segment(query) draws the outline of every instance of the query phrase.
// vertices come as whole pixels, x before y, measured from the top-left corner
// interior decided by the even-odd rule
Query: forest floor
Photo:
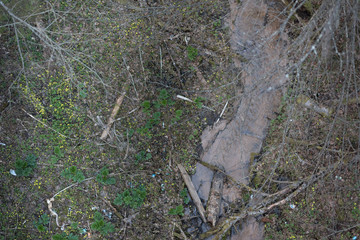
[[[231,119],[234,115],[243,85],[239,68],[233,61],[242,57],[230,49],[227,18],[230,11],[228,1],[205,0],[201,1],[103,1],[51,0],[41,3],[35,1],[18,1],[22,8],[8,1],[2,1],[19,18],[42,30],[38,32],[7,13],[0,6],[0,122],[0,183],[0,239],[198,239],[203,230],[193,222],[199,218],[176,165],[181,163],[190,175],[195,173],[201,151],[200,136],[205,128],[217,121],[226,103],[229,103],[221,119]],[[341,157],[346,162],[325,178],[302,193],[292,203],[277,208],[259,219],[265,222],[265,239],[347,239],[360,236],[359,179],[359,159],[355,157],[358,145],[358,103],[354,101],[339,109],[337,117],[324,117],[309,109],[295,104],[300,94],[291,84],[271,124],[264,148],[252,172],[250,187],[271,193],[283,188],[285,184],[307,176],[317,167],[329,165]],[[305,83],[312,88],[304,93],[312,97],[316,94],[316,102],[331,108],[342,89],[352,88],[339,81]],[[100,138],[117,100],[125,90],[126,94],[106,140]],[[252,193],[244,190],[243,197],[225,213],[229,216],[238,212],[248,203]],[[320,152],[326,161],[319,165],[316,156]],[[273,164],[278,166],[270,182],[267,177],[272,174]],[[325,137],[330,144],[323,147],[322,141]],[[294,111],[295,105],[297,118],[288,113]],[[326,135],[330,130],[336,132],[331,136]],[[182,100],[178,94],[192,101]],[[288,144],[281,144],[285,136]]]

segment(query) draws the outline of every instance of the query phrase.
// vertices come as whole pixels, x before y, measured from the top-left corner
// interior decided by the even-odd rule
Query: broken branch
[[[192,182],[184,167],[180,164],[178,164],[178,167],[185,183],[188,189],[190,195],[194,202],[194,203],[198,210],[201,218],[205,223],[207,222],[205,216],[205,210],[198,195]]]
[[[115,116],[116,116],[119,110],[125,96],[128,86],[129,79],[125,84],[122,90],[122,92],[119,98],[117,99],[114,107],[110,117],[109,116],[108,122],[106,126],[106,127],[102,133],[101,137],[100,138],[101,140],[105,140],[108,135],[112,125],[115,120]]]

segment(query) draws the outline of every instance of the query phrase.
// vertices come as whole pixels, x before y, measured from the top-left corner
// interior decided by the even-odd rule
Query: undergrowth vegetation
[[[2,132],[5,136],[0,141],[6,145],[0,147],[2,176],[1,205],[1,237],[16,239],[47,239],[118,238],[151,238],[166,239],[172,234],[173,222],[179,222],[185,206],[190,206],[186,192],[178,193],[185,189],[175,167],[178,162],[194,173],[198,153],[196,149],[202,129],[216,120],[216,114],[227,100],[234,101],[234,89],[225,84],[229,78],[238,83],[232,66],[224,20],[228,7],[227,1],[173,1],[158,3],[149,1],[146,6],[136,5],[130,1],[74,1],[52,0],[45,2],[34,2],[21,1],[22,9],[8,1],[1,1],[7,9],[1,6],[1,47],[10,53],[6,59],[0,58],[7,70],[1,72],[1,92],[10,104],[1,110]],[[100,137],[117,98],[123,89],[127,92],[107,139],[101,142]],[[46,200],[53,198],[52,208],[60,217],[56,220],[49,210]],[[188,102],[180,99],[175,96],[180,94],[194,102]],[[11,168],[17,176],[9,173]],[[147,225],[150,218],[153,226]]]
[[[0,151],[1,187],[0,196],[0,239],[175,239],[184,234],[196,238],[202,229],[182,233],[183,229],[190,228],[195,209],[176,167],[180,162],[190,174],[195,172],[201,149],[200,134],[205,127],[216,122],[225,104],[230,103],[222,118],[230,119],[241,96],[240,70],[233,64],[237,55],[230,51],[229,36],[226,19],[229,9],[229,1],[202,0],[177,1],[77,0],[19,1],[17,5],[13,1],[3,0],[0,9],[0,115],[1,124]],[[358,73],[359,59],[353,56],[360,48],[354,43],[349,45],[345,35],[330,36],[335,53],[325,60],[315,51],[289,73],[290,79],[276,118],[272,120],[262,154],[254,156],[251,172],[251,188],[270,194],[284,189],[290,184],[306,179],[331,165],[337,165],[334,169],[287,204],[276,208],[264,216],[266,239],[349,239],[360,234],[359,177],[359,124]],[[124,90],[126,94],[106,139],[100,140],[116,101]],[[229,214],[236,213],[253,198],[254,192],[243,190],[241,204],[229,207]],[[294,16],[286,27],[294,42],[300,34],[298,19]],[[315,1],[306,1],[302,10],[314,15],[321,4]],[[337,30],[358,37],[358,28],[345,24]],[[314,102],[311,108],[307,106],[299,96],[305,96]],[[318,112],[321,107],[330,110],[328,116]],[[351,22],[345,14],[338,18],[342,22]],[[306,44],[310,46],[316,41],[308,36]],[[345,56],[355,61],[344,63]],[[342,5],[345,12],[350,9]]]

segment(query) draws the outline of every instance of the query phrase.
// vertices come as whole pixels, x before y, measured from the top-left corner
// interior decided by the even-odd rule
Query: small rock
[[[14,176],[17,176],[16,172],[14,171],[16,170],[10,169],[10,174]]]

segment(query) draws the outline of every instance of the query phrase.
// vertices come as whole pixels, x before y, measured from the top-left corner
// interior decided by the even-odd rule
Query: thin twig
[[[127,144],[126,151],[125,155],[123,159],[124,160],[128,157],[129,147],[129,137],[128,128],[127,131],[127,135],[126,133],[127,139]]]
[[[224,113],[226,108],[228,104],[228,101],[227,101],[223,109],[222,110],[222,111],[216,122],[216,123],[219,122],[219,121]]]
[[[23,111],[27,114],[32,118],[45,126],[57,133],[61,136],[65,138],[74,139],[72,138],[71,138],[62,134],[53,128],[44,123],[43,122],[36,118],[32,115],[23,109],[21,110]]]
[[[94,179],[96,177],[92,177],[88,178],[83,180],[83,181],[75,183],[63,189],[55,194],[52,198],[54,198],[61,193],[67,190],[68,189],[73,187],[79,185],[79,184],[84,182],[87,181]]]
[[[18,49],[21,61],[22,67],[23,72],[25,69],[24,61],[22,53],[20,44],[18,35],[18,31],[16,26],[14,18],[12,17],[14,24],[13,23],[16,38]]]

